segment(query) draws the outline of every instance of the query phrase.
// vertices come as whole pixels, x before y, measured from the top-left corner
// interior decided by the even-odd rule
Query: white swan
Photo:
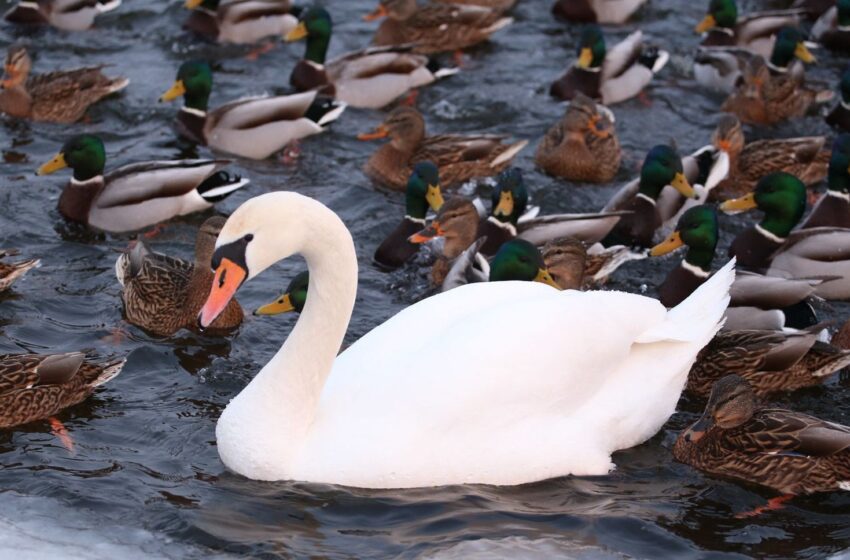
[[[301,252],[310,268],[309,297],[298,322],[281,349],[224,411],[216,429],[219,454],[227,467],[254,480],[296,480],[375,488],[421,487],[465,483],[512,485],[564,475],[603,475],[613,468],[610,453],[642,443],[656,433],[673,412],[697,353],[719,329],[734,272],[731,262],[679,306],[668,312],[657,300],[626,293],[559,291],[538,282],[473,283],[414,304],[378,327],[337,356],[353,308],[357,285],[357,261],[351,236],[342,221],[322,203],[292,192],[274,192],[248,200],[231,215],[219,236],[212,266],[216,271],[211,293],[198,318],[202,326],[210,324],[242,284],[284,257]]]

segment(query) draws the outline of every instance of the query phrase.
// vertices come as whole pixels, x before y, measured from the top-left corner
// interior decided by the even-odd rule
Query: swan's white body
[[[719,329],[734,274],[731,263],[669,313],[657,300],[625,293],[560,291],[539,283],[507,282],[473,284],[418,302],[377,327],[336,358],[352,310],[356,289],[357,263],[350,234],[335,214],[316,201],[293,193],[277,192],[259,196],[243,204],[228,221],[218,240],[218,247],[254,234],[245,252],[249,278],[295,251],[305,255],[310,271],[309,298],[297,324],[281,350],[226,408],[217,426],[218,449],[226,467],[258,481],[288,479],[376,488],[420,487],[464,483],[514,485],[565,475],[603,475],[613,468],[610,453],[639,444],[654,435],[673,412],[697,353]]]

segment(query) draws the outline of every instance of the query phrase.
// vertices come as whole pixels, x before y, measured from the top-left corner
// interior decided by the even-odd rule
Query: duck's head
[[[498,175],[496,188],[491,192],[492,216],[503,222],[510,222],[515,226],[526,209],[528,200],[528,193],[523,178],[521,170],[517,168],[509,168]]]
[[[696,193],[689,183],[684,173],[681,158],[675,149],[667,145],[659,145],[652,148],[648,153],[642,165],[640,178],[639,193],[656,201],[663,187],[670,185],[687,198],[696,198]]]
[[[754,393],[750,385],[743,377],[733,374],[724,377],[714,383],[708,402],[702,416],[682,434],[682,438],[687,442],[696,444],[712,429],[728,430],[739,427],[751,419],[757,408],[757,401]]]
[[[754,191],[742,197],[723,202],[720,207],[724,212],[735,213],[755,209],[763,210],[765,216],[760,226],[776,236],[786,237],[802,217],[805,211],[807,199],[805,185],[797,178],[789,173],[777,172],[768,175],[759,180]]]
[[[776,37],[770,60],[770,64],[775,68],[782,69],[787,69],[796,57],[806,63],[813,63],[817,61],[806,45],[804,38],[800,30],[794,27],[787,26],[780,29]]]
[[[591,24],[584,27],[581,32],[577,49],[577,56],[576,67],[583,69],[600,69],[606,57],[607,52],[605,40],[602,30],[598,25]]]
[[[836,4],[837,10],[837,18],[838,26],[844,28],[850,25],[850,0],[837,0]]]
[[[405,20],[415,14],[418,9],[417,0],[381,0],[378,6],[370,13],[362,17],[366,21],[372,21],[386,17],[397,20]]]
[[[418,162],[414,167],[406,187],[406,212],[408,216],[421,220],[425,218],[429,207],[435,212],[439,211],[444,204],[444,200],[441,192],[438,167],[430,161]]]
[[[700,205],[688,209],[680,218],[674,231],[668,238],[651,249],[650,256],[659,256],[667,254],[683,246],[687,246],[689,250],[684,260],[708,273],[711,268],[711,264],[719,238],[719,231],[717,213],[715,207],[710,205]]]
[[[728,113],[724,113],[721,117],[715,130],[712,136],[712,143],[714,147],[731,155],[739,155],[745,146],[745,138],[740,120],[735,115]]]
[[[568,106],[565,121],[565,125],[568,131],[582,133],[589,132],[600,138],[607,138],[612,135],[613,123],[612,115],[601,113],[598,105],[592,99],[580,92],[578,92]]]
[[[561,289],[550,275],[537,248],[528,241],[516,238],[503,243],[494,257],[490,267],[489,279],[491,282],[516,280],[521,281],[535,281],[547,284],[557,289]]]
[[[186,0],[184,4],[185,8],[190,9],[194,9],[201,8],[213,11],[217,10],[220,4],[220,0]]]
[[[49,174],[69,166],[74,172],[74,179],[78,181],[84,181],[103,174],[106,158],[104,145],[101,139],[95,135],[86,134],[73,137],[65,143],[59,153],[54,156],[51,160],[38,168],[37,175],[44,175]]]
[[[698,33],[704,33],[716,28],[728,29],[732,29],[736,26],[738,15],[737,6],[735,0],[711,0],[707,14],[694,30]]]
[[[850,193],[850,133],[842,133],[834,140],[828,171],[828,188],[833,191],[844,193]]]
[[[357,139],[364,140],[372,140],[390,137],[392,145],[398,150],[406,153],[415,150],[425,135],[425,124],[421,113],[412,107],[402,106],[393,110],[387,117],[384,122],[371,132],[359,134]]]
[[[309,282],[309,271],[303,271],[294,277],[289,284],[283,294],[272,302],[259,307],[254,313],[254,315],[274,315],[292,312],[301,313],[306,302]]]
[[[160,102],[171,101],[183,95],[185,106],[197,110],[206,111],[212,87],[213,75],[211,66],[205,61],[196,60],[184,62],[179,68],[176,79],[172,87],[159,98]]]
[[[195,262],[196,266],[209,267],[214,252],[217,239],[225,224],[227,219],[223,216],[213,216],[204,221],[199,230],[196,240],[195,251]]]
[[[444,253],[446,257],[453,258],[457,256],[474,242],[476,237],[479,219],[478,211],[473,203],[463,198],[457,197],[450,199],[443,204],[438,214],[428,227],[410,237],[409,241],[413,243],[423,243],[441,236],[445,239]]]
[[[584,283],[587,258],[587,250],[583,242],[572,237],[564,237],[548,241],[541,252],[545,266],[561,289],[581,289]]]
[[[30,72],[32,62],[26,50],[23,46],[13,46],[9,48],[4,64],[4,74],[2,80],[2,87],[5,89],[15,87],[25,83]]]
[[[283,37],[286,42],[291,42],[306,39],[307,45],[305,59],[320,64],[324,64],[332,32],[332,21],[330,13],[324,8],[317,6],[312,6],[301,11],[298,24]]]

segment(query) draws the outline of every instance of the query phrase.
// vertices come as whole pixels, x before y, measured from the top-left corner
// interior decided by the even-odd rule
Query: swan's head
[[[314,214],[330,213],[325,206],[313,199],[291,192],[273,192],[253,198],[242,204],[229,218],[219,234],[211,262],[214,278],[209,295],[199,315],[199,326],[206,329],[225,308],[244,282],[253,278],[275,263],[301,250],[304,245],[306,230],[305,224],[322,218]]]

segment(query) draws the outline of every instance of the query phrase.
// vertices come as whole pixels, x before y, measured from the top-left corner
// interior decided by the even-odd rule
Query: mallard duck
[[[624,246],[617,246],[606,248],[599,243],[588,244],[573,237],[560,237],[547,242],[540,251],[547,269],[558,286],[562,289],[587,289],[596,287],[604,283],[608,277],[612,273],[621,265],[630,260],[641,258]]]
[[[700,46],[707,47],[742,47],[764,57],[769,57],[773,49],[774,37],[780,28],[787,26],[797,27],[806,11],[800,9],[759,12],[738,18],[738,10],[735,0],[710,0],[707,16],[696,26],[695,31],[704,35]]]
[[[206,61],[190,61],[182,64],[172,87],[160,97],[160,102],[170,101],[182,96],[185,102],[176,119],[177,132],[188,140],[225,152],[252,159],[265,159],[291,142],[323,132],[327,126],[338,118],[346,108],[346,104],[313,91],[285,96],[262,96],[242,98],[214,109],[208,112],[208,102],[212,87],[212,69]]]
[[[712,138],[714,147],[727,153],[730,161],[729,176],[713,189],[712,195],[721,197],[740,196],[753,190],[759,179],[773,172],[784,171],[797,177],[807,185],[813,185],[823,180],[826,176],[830,158],[829,150],[825,149],[826,137],[822,136],[762,140],[746,143],[741,121],[733,115],[728,114],[721,116]]]
[[[565,116],[557,123],[550,128],[538,146],[534,162],[548,174],[573,181],[584,182],[603,183],[611,181],[619,169],[621,158],[621,149],[614,127],[614,117],[610,110],[603,106],[599,106],[579,91],[568,106]]]
[[[850,134],[844,133],[839,135],[834,141],[828,168],[828,185],[826,193],[815,205],[812,211],[800,228],[829,227],[850,228]]]
[[[380,0],[378,7],[364,18],[368,21],[384,18],[373,38],[372,45],[383,46],[413,44],[413,51],[422,54],[434,54],[442,52],[462,50],[488,40],[491,34],[513,23],[513,18],[503,16],[501,11],[494,10],[481,6],[432,2],[419,6],[416,0]]]
[[[814,227],[793,231],[773,256],[767,274],[783,278],[813,276],[833,279],[818,286],[815,291],[816,296],[829,300],[845,300],[850,299],[850,238],[850,228]]]
[[[82,352],[50,355],[26,354],[12,354],[0,355],[0,428],[9,428],[48,418],[71,406],[78,404],[90,396],[97,387],[111,380],[120,373],[125,363],[124,359],[98,364],[88,361]]]
[[[18,24],[48,24],[57,28],[70,31],[80,31],[88,29],[93,25],[96,16],[113,10],[121,5],[121,0],[92,0],[82,2],[78,0],[20,0],[9,9],[4,16],[7,21]]]
[[[791,73],[779,75],[772,75],[764,59],[756,56],[748,63],[742,76],[744,80],[726,100],[720,109],[725,112],[734,113],[743,123],[762,125],[771,125],[789,119],[803,116],[815,105],[825,103],[831,100],[833,96],[832,92],[811,90],[804,86],[802,73]]]
[[[0,293],[9,289],[15,281],[24,275],[30,270],[40,265],[40,259],[30,259],[13,263],[8,263],[0,262]],[[18,250],[12,249],[0,249],[0,259],[11,256],[16,256],[20,254]]]
[[[815,294],[817,287],[832,278],[780,278],[739,271],[730,291],[730,303],[724,328],[730,330],[780,330],[784,328],[804,328],[818,322],[806,300]],[[719,231],[716,208],[709,205],[700,205],[688,209],[681,217],[676,227],[669,237],[651,249],[650,256],[666,255],[682,247],[687,247],[687,253],[679,266],[671,270],[658,288],[659,300],[667,307],[674,307],[683,301],[709,278],[718,240]]]
[[[104,174],[106,158],[104,145],[99,137],[91,135],[79,135],[68,140],[57,155],[38,169],[37,175],[46,175],[70,166],[74,175],[59,197],[59,211],[66,218],[104,231],[117,232],[136,230],[165,221],[174,217],[208,209],[250,181],[234,176],[221,169],[231,162],[224,160],[198,160],[154,161],[125,165]]]
[[[298,25],[284,37],[286,41],[294,41],[306,38],[306,51],[303,59],[296,64],[290,76],[290,84],[298,91],[308,91],[317,89],[353,107],[378,109],[385,106],[414,89],[434,82],[438,79],[456,73],[457,69],[445,68],[431,71],[427,57],[413,54],[411,45],[371,48],[346,54],[326,62],[326,56],[331,37],[332,24],[330,15],[324,8],[311,7],[302,11]]]
[[[695,79],[701,86],[730,94],[743,82],[742,75],[746,67],[756,55],[743,48],[701,48],[695,57],[694,66]],[[772,75],[792,75],[802,83],[804,77],[804,66],[796,60],[813,64],[816,60],[809,50],[799,29],[792,27],[782,27],[778,31],[770,57],[767,62],[768,68]]]
[[[849,489],[850,482],[850,428],[789,410],[763,407],[758,401],[748,382],[740,376],[730,375],[715,383],[705,410],[700,419],[680,434],[673,448],[673,455],[676,460],[711,474],[765,486],[786,494],[800,494]]]
[[[540,252],[536,246],[522,239],[511,239],[502,244],[490,262],[484,261],[479,269],[477,256],[486,237],[481,237],[459,256],[452,265],[442,285],[443,292],[474,282],[523,281],[544,283],[560,290],[561,288],[555,281],[547,269]]]
[[[116,262],[116,276],[123,289],[121,296],[127,321],[158,336],[171,336],[181,329],[197,331],[197,317],[212,282],[211,261],[216,239],[225,221],[223,217],[215,216],[206,220],[199,230],[196,241],[194,263],[154,252],[142,241],[138,241],[130,251],[120,256]],[[234,329],[242,323],[243,311],[234,298],[209,329],[220,333]]]
[[[306,303],[309,283],[309,271],[302,271],[293,278],[287,287],[284,293],[273,301],[258,308],[253,315],[274,315],[291,312],[300,313],[302,312]]]
[[[213,40],[224,43],[246,44],[255,43],[266,37],[282,37],[297,26],[298,21],[297,17],[300,10],[295,8],[289,0],[232,0],[224,4],[219,0],[186,0],[185,6],[192,11],[184,23],[183,28]]]
[[[686,391],[701,396],[708,396],[714,383],[727,375],[736,373],[748,381],[757,395],[763,396],[777,391],[790,391],[822,384],[829,376],[850,364],[850,350],[843,350],[818,340],[822,326],[818,325],[807,330],[793,333],[755,330],[721,331],[700,353],[689,374]]]
[[[211,324],[240,287],[280,260],[297,253],[309,256],[308,302],[282,349],[221,414],[216,430],[217,448],[225,467],[236,474],[261,481],[290,480],[370,488],[403,488],[469,484],[514,485],[569,475],[604,475],[613,468],[611,452],[639,444],[656,434],[674,412],[692,362],[719,328],[734,273],[731,264],[701,287],[687,302],[670,312],[652,298],[617,292],[560,291],[538,282],[478,282],[418,301],[339,352],[357,296],[358,259],[351,235],[338,215],[317,201],[293,192],[271,192],[247,201],[231,215],[218,238],[214,255],[215,279],[199,318],[202,327]],[[476,351],[500,336],[512,341],[499,352]],[[439,349],[442,367],[434,368],[434,349]]]
[[[438,167],[429,161],[423,161],[416,164],[408,181],[406,192],[406,212],[404,217],[397,227],[388,235],[377,249],[374,255],[374,261],[383,267],[390,268],[396,268],[402,265],[418,252],[419,245],[410,242],[408,238],[426,226],[426,217],[429,209],[438,212],[442,206],[444,201],[441,192]]]
[[[110,78],[101,73],[101,66],[83,68],[67,71],[60,71],[30,76],[31,60],[25,48],[20,46],[9,47],[5,61],[5,72],[0,93],[0,111],[14,117],[43,121],[63,123],[73,123],[83,118],[89,106],[114,93],[123,90],[130,82],[125,78]]]
[[[506,12],[513,8],[517,2],[517,0],[434,0],[443,3],[465,5],[483,6],[484,7],[501,12]]]
[[[800,9],[804,10],[809,18],[814,19],[818,18],[833,6],[835,5],[836,0],[795,0],[791,7],[796,9]]]
[[[850,50],[850,1],[846,0],[837,0],[834,5],[821,16],[812,27],[811,34],[814,40],[818,42],[828,49],[845,52]]]
[[[370,158],[363,169],[366,175],[379,184],[398,190],[405,188],[407,181],[411,174],[413,165],[421,161],[430,161],[438,166],[443,188],[453,187],[471,179],[495,175],[510,165],[515,155],[529,143],[525,140],[504,145],[505,136],[491,135],[453,135],[445,134],[426,136],[425,123],[421,114],[414,108],[403,106],[392,111],[383,123],[373,132],[357,136],[362,140],[370,140],[388,137],[392,140],[380,147]]]
[[[826,117],[826,122],[831,126],[846,132],[850,132],[850,70],[846,70],[842,75],[838,88],[840,96],[839,103],[830,112]]]
[[[644,47],[642,31],[636,31],[608,51],[606,47],[604,35],[599,27],[591,24],[582,29],[577,50],[578,58],[565,74],[551,85],[549,94],[560,99],[569,100],[574,98],[578,91],[609,106],[629,99],[638,95],[651,81],[654,75],[664,67],[669,59],[669,53],[654,47]]]
[[[576,22],[608,24],[624,24],[647,0],[556,0],[552,7],[552,13],[557,17]]]

